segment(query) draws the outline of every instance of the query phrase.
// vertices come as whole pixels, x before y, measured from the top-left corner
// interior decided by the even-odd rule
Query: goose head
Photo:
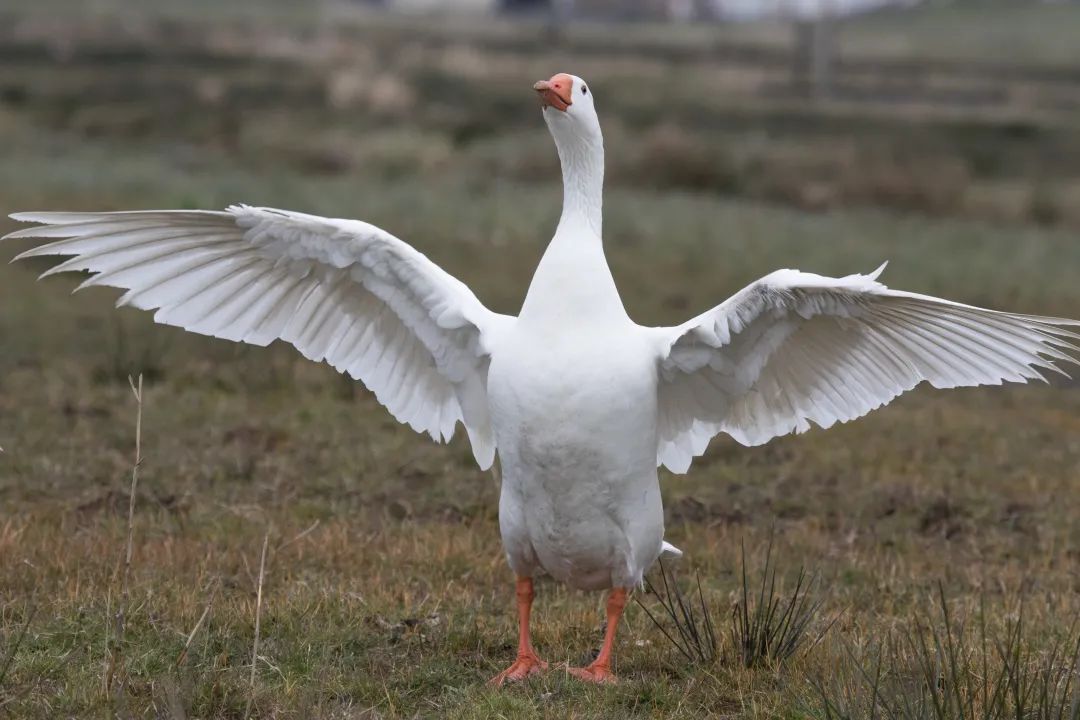
[[[533,86],[540,100],[544,119],[555,141],[562,168],[564,191],[563,217],[560,224],[567,223],[569,227],[585,226],[598,237],[600,233],[604,156],[602,135],[591,88],[582,78],[564,73],[559,73],[546,80],[537,81]]]
[[[600,127],[591,90],[586,82],[579,77],[563,73],[558,73],[549,79],[536,82],[533,87],[540,100],[544,118],[556,142],[578,138],[594,138],[600,136]]]

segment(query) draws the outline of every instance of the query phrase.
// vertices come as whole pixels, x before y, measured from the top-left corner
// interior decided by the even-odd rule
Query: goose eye
[[[587,86],[583,85],[582,86],[582,94],[584,95],[588,93],[588,89]]]

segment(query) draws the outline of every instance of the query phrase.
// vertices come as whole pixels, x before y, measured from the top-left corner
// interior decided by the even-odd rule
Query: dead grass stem
[[[261,614],[267,550],[270,533],[268,529],[263,539],[260,562],[257,590],[254,637],[253,642],[249,686],[249,694],[246,704],[244,714],[245,720],[249,718],[256,690],[256,677],[261,625]]]
[[[125,707],[124,696],[126,681],[123,648],[126,626],[126,615],[129,603],[130,576],[134,544],[134,516],[140,469],[142,462],[143,377],[140,373],[137,383],[129,376],[128,381],[136,402],[135,455],[132,467],[128,501],[126,539],[122,561],[122,568],[120,576],[119,600],[114,621],[114,634],[106,676],[105,687],[113,692],[113,700],[118,711]]]

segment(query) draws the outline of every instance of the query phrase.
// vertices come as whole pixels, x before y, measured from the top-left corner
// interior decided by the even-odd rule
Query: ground
[[[1000,633],[1024,604],[1024,639],[1037,654],[1053,646],[1080,613],[1080,387],[1062,377],[1048,384],[938,392],[922,388],[857,422],[748,449],[720,437],[687,475],[662,474],[669,540],[687,552],[674,569],[686,584],[697,574],[720,627],[722,659],[705,666],[686,663],[635,602],[628,607],[615,656],[619,685],[594,689],[567,678],[556,666],[587,662],[600,643],[603,597],[538,582],[533,641],[553,670],[519,687],[493,691],[484,684],[514,656],[513,584],[497,533],[498,476],[477,470],[463,436],[442,447],[396,423],[362,387],[282,346],[250,348],[183,334],[133,310],[113,311],[116,292],[96,288],[70,297],[79,278],[34,279],[47,262],[0,266],[0,714],[15,717],[674,717],[825,717],[821,695],[885,638],[919,633],[934,619],[939,585],[952,612],[973,627],[981,606],[991,633]],[[0,76],[0,210],[219,207],[239,201],[369,220],[418,246],[500,312],[515,312],[558,214],[557,163],[527,87],[556,70],[551,50],[507,50],[496,31],[475,42],[401,52],[375,89],[368,69],[379,59],[333,45],[319,63],[298,62],[283,40],[273,58],[218,41],[211,52],[181,23],[158,45],[54,21],[73,36],[74,56],[41,41],[35,29],[8,30]],[[661,55],[605,61],[578,48],[564,56],[585,65],[608,136],[610,189],[605,206],[606,249],[632,317],[646,324],[681,322],[778,266],[840,275],[891,262],[882,279],[893,286],[1020,312],[1080,316],[1080,249],[1068,194],[1078,176],[1073,127],[1036,109],[1015,120],[1016,108],[933,108],[901,122],[873,103],[812,105],[732,91],[751,70],[707,74],[712,59]],[[785,590],[801,565],[819,577],[811,636],[787,663],[748,670],[733,660],[728,615],[741,598],[741,546],[754,583],[771,537]],[[122,575],[137,408],[127,378],[143,373],[145,388],[129,589],[124,601]],[[626,79],[692,68],[672,85],[643,97]],[[856,49],[882,27],[877,20],[852,31]],[[979,200],[998,192],[1025,199],[1015,208]],[[1030,63],[1073,62],[1072,57],[1034,55]],[[101,35],[123,50],[91,52]],[[941,47],[933,33],[916,35],[921,48]],[[251,660],[256,625],[260,636],[253,685]],[[116,633],[116,608],[126,611],[123,638]],[[0,245],[4,261],[26,244]],[[882,147],[910,151],[901,162]]]

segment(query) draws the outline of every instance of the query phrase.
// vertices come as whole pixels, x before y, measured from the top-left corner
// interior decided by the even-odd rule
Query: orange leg
[[[607,625],[603,644],[600,652],[596,659],[589,665],[583,668],[568,668],[568,672],[581,680],[597,683],[612,683],[617,680],[611,669],[610,664],[615,641],[616,630],[627,601],[628,594],[626,588],[613,588],[610,593],[607,604]]]
[[[532,602],[534,598],[533,582],[531,577],[518,577],[516,583],[516,590],[519,626],[519,645],[517,657],[511,666],[490,680],[491,685],[500,686],[509,681],[520,681],[531,675],[547,669],[548,663],[540,660],[531,644],[529,624]]]

